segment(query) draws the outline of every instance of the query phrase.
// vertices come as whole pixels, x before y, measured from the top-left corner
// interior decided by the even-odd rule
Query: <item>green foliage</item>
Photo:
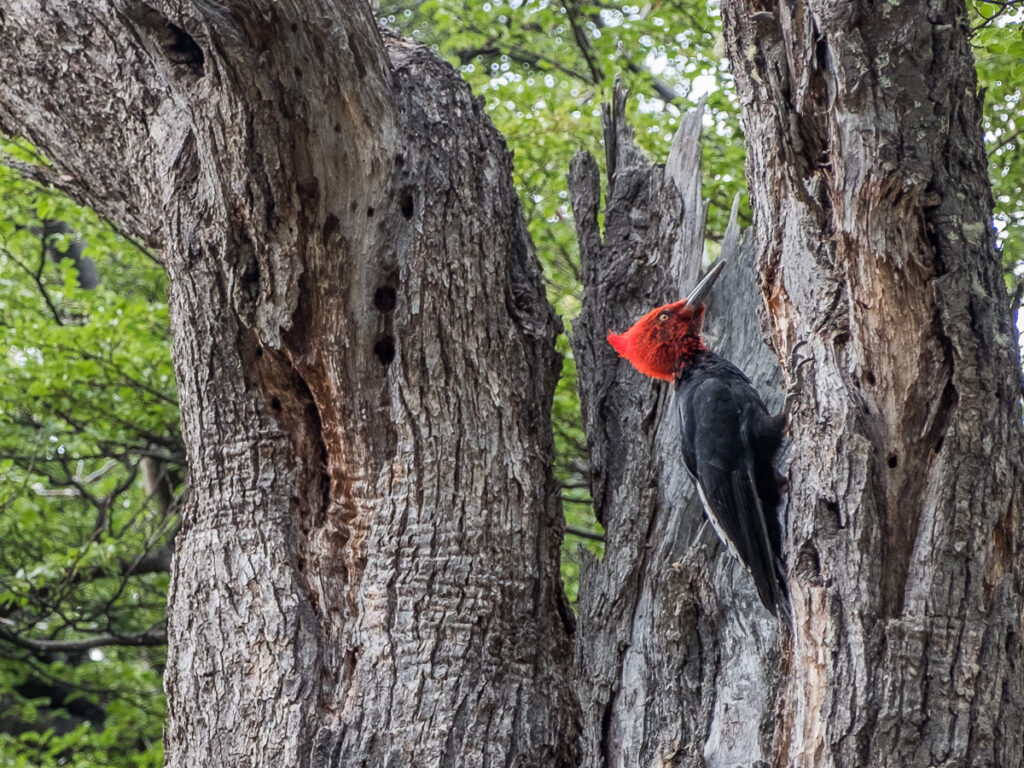
[[[980,86],[985,94],[984,127],[995,205],[995,221],[1008,277],[1014,272],[1024,281],[1021,265],[1024,260],[1024,95],[1024,9],[1014,9],[1010,3],[972,2],[974,33],[972,40],[977,66]]]
[[[163,647],[64,648],[60,643],[135,636],[163,626],[168,582],[166,567],[154,569],[149,558],[166,546],[176,518],[167,502],[181,482],[182,457],[174,381],[170,362],[164,270],[87,211],[0,166],[0,452],[0,763],[5,765],[154,766],[162,764],[161,730],[165,711],[161,686]],[[62,257],[79,237],[86,239],[85,254],[95,261],[101,283],[93,291],[80,288],[72,259]],[[17,161],[39,162],[29,145],[13,142],[0,145],[0,151]],[[149,461],[152,487],[146,488],[140,464]],[[66,234],[45,234],[55,227]]]

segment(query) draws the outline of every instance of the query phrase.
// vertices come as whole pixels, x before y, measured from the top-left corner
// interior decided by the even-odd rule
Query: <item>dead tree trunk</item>
[[[705,214],[699,167],[702,106],[684,117],[665,168],[649,163],[638,150],[624,118],[624,94],[619,90],[604,117],[608,175],[603,238],[597,226],[600,184],[596,162],[587,154],[574,158],[569,183],[580,242],[585,290],[582,313],[574,325],[573,341],[590,452],[595,509],[606,530],[605,558],[599,563],[591,559],[582,567],[576,655],[576,685],[583,715],[583,766],[599,768],[663,765],[735,766],[770,759],[780,652],[779,625],[761,605],[748,576],[707,528],[698,539],[704,513],[682,464],[670,385],[644,378],[617,357],[604,338],[608,329],[622,330],[649,309],[685,295],[696,280],[703,251]],[[782,406],[778,362],[759,334],[752,238],[740,245],[738,228],[732,223],[722,253],[733,262],[720,279],[710,302],[706,329],[711,346],[747,372],[773,409]]]
[[[1020,362],[991,226],[992,203],[982,142],[980,102],[962,0],[873,4],[835,0],[782,2],[723,1],[723,19],[749,147],[747,170],[755,216],[762,292],[771,316],[773,339],[794,389],[787,542],[796,627],[793,655],[783,689],[775,764],[801,766],[1021,766],[1024,762],[1024,653],[1022,649],[1022,524],[1024,472],[1022,458]]]
[[[551,468],[550,404],[558,366],[553,344],[556,328],[511,180],[505,145],[455,72],[428,51],[399,40],[382,41],[366,4],[305,1],[242,3],[29,2],[0,10],[0,128],[30,137],[54,162],[53,180],[159,249],[170,274],[174,353],[190,472],[170,596],[167,765],[335,766],[573,765],[577,711],[568,678],[570,624],[557,575],[562,519]]]

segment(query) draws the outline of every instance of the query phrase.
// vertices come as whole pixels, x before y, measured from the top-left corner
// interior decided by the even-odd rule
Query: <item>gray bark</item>
[[[0,129],[29,136],[54,162],[52,179],[159,250],[171,277],[173,346],[190,474],[174,562],[169,621],[167,765],[566,765],[574,763],[576,707],[568,680],[571,623],[557,576],[562,520],[551,465],[550,403],[558,367],[553,344],[558,325],[548,305],[510,177],[510,158],[501,139],[453,70],[427,51],[396,39],[382,40],[365,3],[265,2],[257,3],[24,2],[0,12]]]
[[[775,764],[801,766],[1021,766],[1024,762],[1024,650],[1022,646],[1022,514],[1024,507],[1019,353],[991,228],[992,203],[982,142],[981,112],[964,4],[959,0],[878,4],[840,0],[799,0],[789,4],[727,0],[722,14],[749,147],[747,170],[758,238],[758,269],[775,345],[794,391],[787,546],[795,622],[794,646],[781,691]]]
[[[583,310],[574,324],[573,343],[592,465],[594,507],[606,530],[605,556],[600,563],[589,557],[582,566],[576,656],[576,685],[583,716],[583,766],[697,765],[729,766],[770,759],[775,688],[781,651],[779,625],[761,605],[747,575],[703,522],[701,504],[682,466],[670,384],[646,379],[618,357],[604,338],[608,328],[621,331],[653,307],[683,297],[696,280],[703,252],[706,207],[700,196],[700,130],[703,105],[683,118],[665,168],[649,163],[638,150],[624,118],[624,93],[618,90],[604,117],[608,175],[603,238],[598,229],[599,179],[596,161],[582,153],[572,163],[570,185],[581,250],[584,286]],[[722,249],[730,262],[709,303],[706,328],[711,347],[743,368],[775,411],[782,404],[778,361],[760,337],[752,237],[740,241],[734,220]]]

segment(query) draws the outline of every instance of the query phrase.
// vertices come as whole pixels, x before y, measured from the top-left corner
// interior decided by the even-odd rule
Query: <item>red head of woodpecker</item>
[[[785,415],[771,416],[750,381],[735,366],[708,350],[701,336],[705,308],[703,303],[725,262],[719,260],[686,299],[653,309],[622,334],[609,333],[608,342],[643,375],[675,382],[674,406],[679,420],[682,463],[695,484],[709,521],[731,552],[748,570],[763,604],[775,615],[789,616],[788,589],[782,551],[782,531],[778,511],[784,486],[772,463],[783,439]]]
[[[655,309],[641,318],[622,334],[609,333],[607,339],[617,352],[640,372],[651,377],[674,382],[683,367],[698,353],[707,349],[701,337],[705,308],[704,303],[711,288],[725,264],[724,260],[718,260],[687,298]]]

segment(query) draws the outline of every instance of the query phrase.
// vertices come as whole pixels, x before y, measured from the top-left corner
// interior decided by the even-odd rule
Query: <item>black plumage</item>
[[[779,518],[780,482],[773,463],[782,442],[785,425],[785,415],[772,416],[745,375],[731,363],[705,349],[700,349],[682,368],[676,379],[675,405],[680,419],[684,465],[697,486],[708,518],[732,553],[750,572],[761,600],[774,615],[789,614],[789,599],[782,556],[782,538]]]

